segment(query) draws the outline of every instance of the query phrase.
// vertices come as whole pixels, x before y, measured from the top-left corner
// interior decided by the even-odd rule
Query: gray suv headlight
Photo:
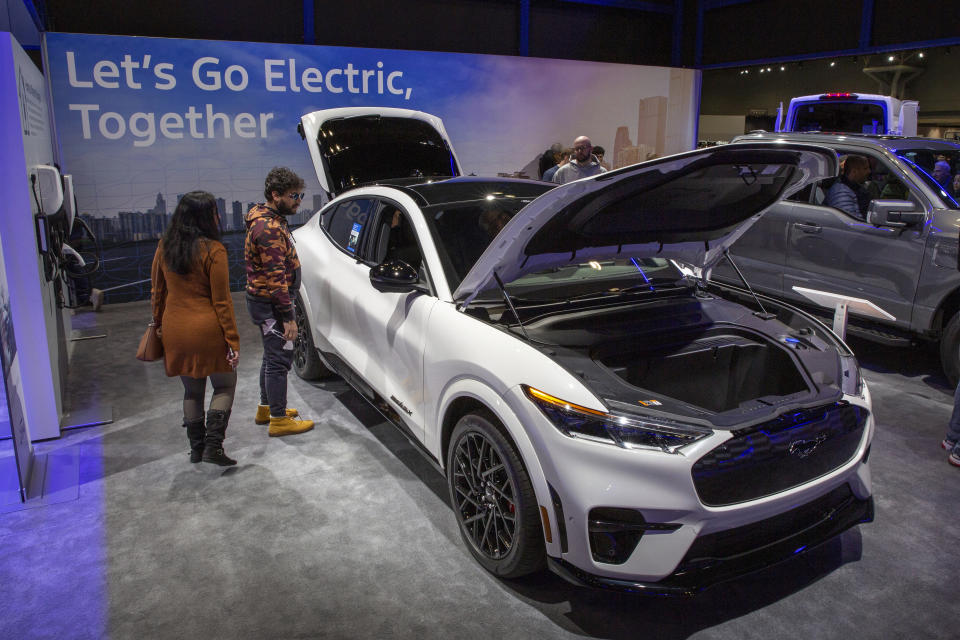
[[[675,454],[680,448],[713,434],[710,429],[645,417],[614,412],[603,412],[570,403],[527,385],[521,385],[526,395],[564,435],[614,445],[627,449],[653,449]]]

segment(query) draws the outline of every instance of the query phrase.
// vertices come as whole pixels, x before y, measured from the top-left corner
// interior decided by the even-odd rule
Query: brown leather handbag
[[[163,344],[157,332],[157,328],[154,322],[150,322],[140,341],[136,356],[138,360],[150,362],[159,360],[163,358],[164,354]]]

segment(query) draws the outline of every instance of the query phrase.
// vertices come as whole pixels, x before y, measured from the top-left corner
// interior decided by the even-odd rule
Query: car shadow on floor
[[[331,394],[350,412],[350,414],[361,424],[438,498],[449,507],[449,496],[444,475],[419,445],[415,444],[362,396],[339,377],[330,380],[308,383]]]
[[[498,580],[504,590],[537,609],[559,627],[571,632],[595,637],[615,639],[635,638],[641,635],[670,640],[681,640],[699,631],[764,608],[817,582],[846,563],[859,561],[862,551],[862,538],[858,528],[854,528],[815,548],[776,565],[706,589],[696,596],[687,598],[660,598],[575,586],[547,570],[516,580]],[[394,456],[450,508],[445,479],[423,453],[361,396],[340,379],[310,383],[332,394]]]
[[[915,347],[903,347],[889,346],[848,335],[846,342],[853,351],[862,367],[868,371],[886,374],[894,373],[910,378],[916,378],[932,389],[949,393],[955,389],[949,383],[941,368],[939,355],[934,345],[919,345]]]
[[[681,640],[697,632],[762,609],[819,581],[844,564],[859,560],[862,552],[862,538],[859,530],[855,528],[802,555],[791,558],[781,563],[739,578],[712,586],[691,598],[663,598],[573,586],[547,571],[515,581],[503,581],[504,586],[539,609],[559,626],[569,631],[599,638],[624,639],[644,636],[667,640]],[[567,603],[568,607],[557,607],[557,603]]]

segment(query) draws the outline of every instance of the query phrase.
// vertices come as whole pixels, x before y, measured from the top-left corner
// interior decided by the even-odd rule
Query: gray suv
[[[851,313],[847,333],[888,344],[907,346],[919,340],[938,342],[943,370],[953,384],[960,380],[960,272],[958,268],[958,229],[960,225],[960,206],[949,188],[939,185],[931,175],[938,156],[944,156],[954,172],[960,168],[960,144],[935,139],[882,136],[757,132],[736,138],[733,142],[805,142],[830,147],[842,157],[853,154],[868,158],[871,172],[865,187],[870,196],[860,198],[864,211],[857,216],[826,205],[825,197],[836,177],[815,183],[775,205],[731,247],[729,252],[751,286],[757,291],[810,309],[809,301],[792,289],[797,286],[867,299],[895,317],[891,322],[868,319]],[[741,278],[725,260],[713,270],[712,279],[738,286]]]

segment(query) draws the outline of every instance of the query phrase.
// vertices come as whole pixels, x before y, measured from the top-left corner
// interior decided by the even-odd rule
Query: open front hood
[[[317,111],[302,116],[299,130],[307,143],[320,185],[333,197],[350,188],[383,180],[414,177],[420,178],[460,176],[461,169],[441,120],[427,113],[403,109],[379,107],[352,107]]]
[[[838,175],[838,157],[832,149],[813,145],[784,143],[727,145],[671,156],[568,183],[540,196],[514,216],[472,267],[454,293],[454,299],[466,303],[493,283],[495,272],[507,284],[525,274],[570,264],[621,257],[658,257],[671,259],[708,269],[722,258],[724,250],[741,236],[769,207],[812,181]]]

